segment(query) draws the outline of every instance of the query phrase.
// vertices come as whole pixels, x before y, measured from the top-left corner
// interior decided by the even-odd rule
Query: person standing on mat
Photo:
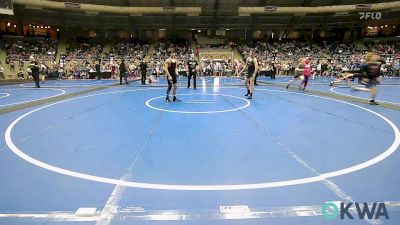
[[[304,62],[303,64],[304,60],[299,58],[298,63],[295,69],[294,70],[294,77],[290,80],[289,81],[286,87],[287,90],[290,87],[291,83],[295,81],[296,80],[301,80],[301,82],[304,78],[305,77],[301,74],[303,74],[304,66]],[[300,85],[299,88],[301,88]]]
[[[29,67],[30,68],[32,72],[32,76],[35,82],[36,86],[36,88],[40,88],[39,80],[40,70],[39,64],[32,55],[30,58],[30,62]]]
[[[46,66],[44,62],[43,61],[40,65],[40,76],[41,74],[40,79],[42,82],[42,84],[44,84],[46,77],[47,66]]]
[[[371,96],[371,98],[369,102],[370,105],[379,105],[379,104],[375,102],[375,100],[377,93],[377,85],[379,84],[379,80],[378,80],[381,75],[381,66],[386,63],[381,59],[380,55],[376,53],[371,52],[365,55],[365,61],[366,65],[361,68],[359,76],[361,78],[361,82],[359,83],[366,85],[366,87],[365,88],[359,87],[351,87],[355,90],[370,92]]]
[[[257,80],[257,79],[259,75],[259,70],[256,74],[256,76],[254,78],[254,85],[258,85]]]
[[[124,60],[122,60],[119,66],[120,76],[120,85],[122,85],[122,81],[124,78],[126,85],[128,85],[127,72],[126,66],[124,62]]]
[[[146,85],[146,78],[147,68],[147,64],[144,59],[143,59],[140,64],[139,66],[141,73],[141,81],[142,85]]]
[[[100,64],[100,60],[99,59],[96,63],[95,67],[97,79],[98,80],[102,79],[101,78],[101,73],[100,68],[101,68]]]
[[[194,58],[193,53],[190,57],[190,59],[187,63],[189,75],[188,76],[188,84],[187,88],[189,89],[190,87],[190,83],[192,76],[193,78],[193,86],[195,91],[196,89],[196,78],[197,74],[198,64],[196,60],[194,60]]]
[[[302,90],[304,91],[305,90],[308,83],[309,78],[312,74],[311,59],[310,57],[306,57],[304,60],[304,67],[303,72],[304,80],[302,80],[301,86],[303,86]]]
[[[176,68],[177,64],[176,55],[174,52],[170,52],[170,57],[165,61],[164,68],[165,73],[167,77],[168,82],[168,86],[166,96],[166,102],[171,102],[170,98],[168,98],[173,85],[173,100],[174,102],[178,102],[182,101],[180,100],[176,97],[177,91],[177,81]]]
[[[258,71],[258,63],[256,58],[253,53],[254,52],[250,52],[249,55],[250,56],[246,59],[247,71],[246,77],[245,79],[245,83],[247,90],[247,94],[244,96],[248,96],[248,99],[252,99],[254,90],[254,80],[256,75]],[[242,71],[245,69],[244,67]]]
[[[343,70],[342,68],[342,73],[339,78],[337,78],[329,83],[329,86],[334,86],[339,83],[340,83],[344,80],[347,80],[348,86],[351,87],[352,87],[352,82],[355,77],[356,76],[351,73],[349,75],[349,73],[348,69],[344,68]]]
[[[117,79],[117,62],[115,61],[111,61],[111,78],[115,80]]]

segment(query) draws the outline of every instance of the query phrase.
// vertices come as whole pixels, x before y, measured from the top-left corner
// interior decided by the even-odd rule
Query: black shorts
[[[172,77],[172,78],[171,82],[169,79],[168,81],[168,85],[176,84],[177,82],[177,76],[175,75],[170,76]]]
[[[376,86],[380,83],[379,82],[376,78],[372,78],[371,80],[371,77],[367,83],[366,82],[366,87],[369,88],[371,88]]]
[[[253,76],[254,72],[255,71],[248,71],[247,75],[246,73],[246,78],[251,78]]]

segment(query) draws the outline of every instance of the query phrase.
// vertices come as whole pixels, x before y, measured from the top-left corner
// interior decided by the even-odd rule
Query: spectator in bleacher
[[[12,59],[10,62],[10,70],[13,74],[15,71],[15,63]]]
[[[156,79],[162,72],[162,67],[160,62],[156,62],[155,69],[156,75]]]
[[[25,79],[23,70],[20,69],[17,75],[17,79],[19,80],[20,79]]]
[[[116,79],[117,75],[117,62],[113,61],[110,62],[111,72],[111,77],[114,79]]]
[[[4,68],[1,62],[0,63],[0,79],[5,79],[4,74]]]
[[[66,76],[65,72],[63,67],[60,66],[58,70],[59,77],[61,78],[65,78]]]
[[[24,64],[23,60],[20,60],[19,63],[19,70],[23,70],[24,66]]]
[[[282,66],[283,75],[289,75],[289,67],[288,63],[284,63]]]
[[[240,76],[240,71],[241,71],[243,66],[241,62],[238,61],[240,60],[235,60],[233,65],[234,69],[234,76],[240,77],[238,76]]]
[[[32,79],[33,78],[32,75],[32,71],[30,67],[28,67],[27,70],[27,79]]]
[[[134,62],[130,62],[129,67],[128,65],[128,70],[129,76],[133,77],[134,75],[134,73],[137,68]]]

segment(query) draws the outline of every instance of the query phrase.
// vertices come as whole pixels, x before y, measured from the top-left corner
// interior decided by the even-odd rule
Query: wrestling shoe
[[[374,101],[375,100],[370,100],[369,103],[371,105],[380,105]]]
[[[180,98],[179,100],[175,95],[173,98],[173,102],[181,102]]]

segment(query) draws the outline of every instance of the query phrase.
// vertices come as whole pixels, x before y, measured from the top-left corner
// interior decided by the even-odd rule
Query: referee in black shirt
[[[122,85],[122,81],[124,78],[126,85],[128,85],[127,70],[125,65],[124,60],[122,60],[119,66],[120,76],[120,85]]]
[[[192,76],[193,78],[194,90],[196,90],[196,79],[198,63],[192,58],[194,58],[192,54],[190,57],[190,59],[187,63],[189,76],[188,74],[188,84],[187,88],[190,88],[190,83]]]
[[[147,68],[147,64],[145,60],[143,59],[139,66],[141,73],[141,81],[142,85],[146,85],[146,80]]]
[[[36,86],[36,88],[40,88],[39,80],[39,76],[40,70],[39,64],[32,55],[30,58],[30,62],[29,66],[32,72],[32,76],[35,82]]]

